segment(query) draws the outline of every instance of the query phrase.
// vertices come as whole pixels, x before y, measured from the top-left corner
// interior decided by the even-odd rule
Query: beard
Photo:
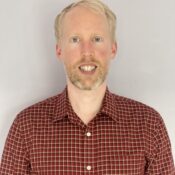
[[[98,60],[97,60],[93,57],[89,57],[91,58],[83,58],[79,61],[73,65],[70,65],[65,63],[66,73],[67,71],[67,76],[70,82],[79,89],[82,90],[93,90],[99,87],[106,79],[106,78],[108,71],[108,64],[106,63],[105,62],[103,66]],[[83,64],[92,64],[96,65],[96,68],[94,73],[90,75],[82,75],[81,70],[80,72],[79,66]]]

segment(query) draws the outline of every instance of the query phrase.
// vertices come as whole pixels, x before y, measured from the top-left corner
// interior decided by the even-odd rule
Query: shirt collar
[[[67,86],[62,93],[57,96],[55,103],[55,109],[53,118],[54,122],[55,122],[62,119],[70,114],[73,114],[73,110],[69,101],[67,91]],[[105,114],[109,117],[110,117],[115,121],[117,122],[119,117],[120,113],[119,109],[117,107],[117,103],[116,98],[117,96],[113,94],[106,88],[106,90],[104,98],[102,104],[101,111],[100,109],[99,113],[104,114]]]
[[[118,120],[118,113],[119,115],[117,108],[118,105],[116,103],[116,95],[112,94],[109,90],[107,86],[104,98],[102,103],[102,107],[100,111],[102,114],[106,114],[107,116],[112,118],[113,120],[117,122]]]
[[[68,115],[68,110],[67,108],[68,104],[67,89],[66,87],[61,94],[57,95],[57,97],[55,103],[55,108],[54,112],[53,116],[54,114],[53,118],[54,122],[55,122],[62,119]]]

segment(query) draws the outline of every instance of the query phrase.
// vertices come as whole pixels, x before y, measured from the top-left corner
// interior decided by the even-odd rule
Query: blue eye
[[[75,36],[71,38],[70,41],[70,42],[75,43],[76,43],[80,42],[80,38],[77,36]]]
[[[99,36],[95,36],[93,39],[93,41],[99,43],[97,42],[102,42],[103,40],[103,38]]]

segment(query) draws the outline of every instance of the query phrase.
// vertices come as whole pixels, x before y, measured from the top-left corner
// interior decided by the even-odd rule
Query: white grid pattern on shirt
[[[93,120],[86,126],[82,122],[73,111],[67,97],[67,89],[63,93],[32,106],[21,112],[17,117],[12,126],[7,139],[0,169],[0,175],[27,175],[31,174],[54,175],[81,175],[85,174],[94,175],[120,175],[166,175],[175,174],[170,144],[166,129],[162,119],[157,112],[147,106],[132,100],[112,94],[107,89],[101,110]],[[90,131],[91,137],[85,134]],[[91,166],[91,170],[87,170],[87,166]]]

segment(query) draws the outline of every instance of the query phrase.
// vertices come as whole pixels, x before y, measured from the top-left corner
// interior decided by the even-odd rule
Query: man
[[[53,175],[81,175],[85,174],[98,175],[175,175],[170,143],[165,126],[161,117],[156,111],[149,107],[133,100],[118,96],[109,92],[106,82],[106,77],[109,67],[110,61],[115,57],[117,50],[117,46],[115,38],[115,15],[108,7],[98,0],[81,0],[66,7],[56,18],[55,26],[57,41],[56,50],[58,57],[63,63],[65,67],[67,78],[67,85],[65,89],[61,94],[34,105],[22,111],[15,120],[11,128],[6,142],[1,164],[0,171],[0,175],[25,175],[30,174]]]

